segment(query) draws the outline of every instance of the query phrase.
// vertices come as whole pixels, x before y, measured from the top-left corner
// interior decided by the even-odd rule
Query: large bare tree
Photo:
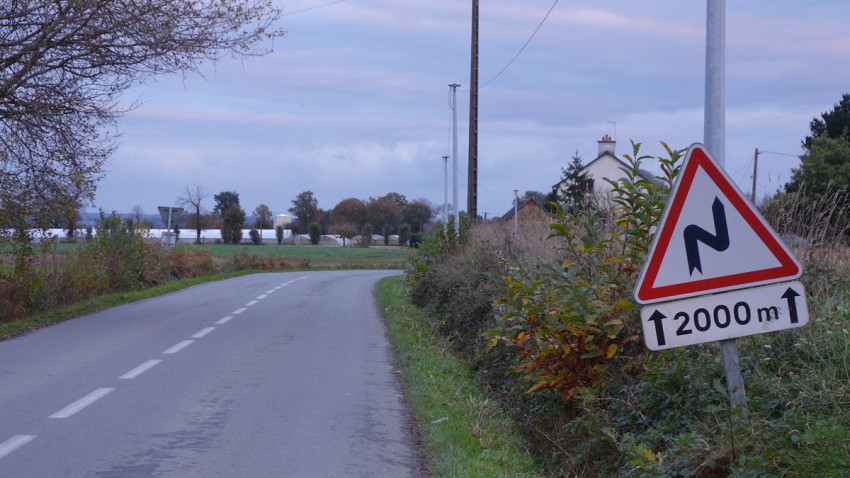
[[[205,227],[203,219],[203,214],[204,210],[202,204],[203,200],[209,196],[201,184],[197,184],[193,186],[187,186],[183,194],[178,197],[178,203],[191,210],[191,215],[188,221],[189,225],[195,229],[196,233],[196,244],[200,244],[202,231]]]
[[[0,222],[0,233],[24,227],[27,218],[48,216],[62,210],[63,204],[76,197],[89,202],[93,199],[96,185],[116,144],[115,122],[131,106],[122,106],[119,100],[127,89],[159,75],[178,72],[197,72],[204,62],[214,62],[228,55],[239,57],[265,54],[270,51],[267,41],[284,33],[273,26],[282,13],[268,0],[11,0],[0,2]]]

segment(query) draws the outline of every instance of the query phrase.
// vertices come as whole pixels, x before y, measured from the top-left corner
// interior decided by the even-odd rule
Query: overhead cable
[[[283,13],[282,17],[283,16],[291,15],[304,12],[329,6],[347,1],[348,0],[337,0],[334,1],[318,5],[297,10],[290,12]]]
[[[492,78],[486,82],[481,86],[482,88],[488,85],[496,79],[515,61],[528,45],[537,33],[548,18],[551,13],[557,4],[559,0],[555,0],[553,4],[528,39],[510,61]]]

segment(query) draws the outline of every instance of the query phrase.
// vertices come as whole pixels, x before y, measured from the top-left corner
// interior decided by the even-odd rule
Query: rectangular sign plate
[[[676,301],[647,305],[640,311],[646,346],[652,350],[660,350],[728,339],[800,327],[806,324],[809,318],[804,288],[801,282],[796,281],[755,288],[745,289]]]

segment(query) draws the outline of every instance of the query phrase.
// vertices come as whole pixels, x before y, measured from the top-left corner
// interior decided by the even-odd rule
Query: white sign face
[[[802,268],[782,241],[708,153],[702,145],[696,144],[689,149],[672,191],[635,290],[635,300],[642,305],[792,280],[802,275]]]
[[[651,350],[660,350],[783,330],[804,326],[809,319],[804,286],[799,282],[795,281],[669,302],[653,304],[642,308],[641,315],[645,344]]]
[[[697,280],[714,279],[752,271],[776,268],[782,265],[737,210],[703,170],[696,170],[690,191],[682,204],[680,219],[672,230],[672,237],[658,270],[655,287],[668,287]]]

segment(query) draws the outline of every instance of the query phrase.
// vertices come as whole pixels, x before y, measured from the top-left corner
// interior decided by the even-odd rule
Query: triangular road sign
[[[703,144],[694,144],[689,149],[672,191],[633,295],[638,303],[647,304],[796,279],[802,274],[801,266],[775,232],[711,157]]]

